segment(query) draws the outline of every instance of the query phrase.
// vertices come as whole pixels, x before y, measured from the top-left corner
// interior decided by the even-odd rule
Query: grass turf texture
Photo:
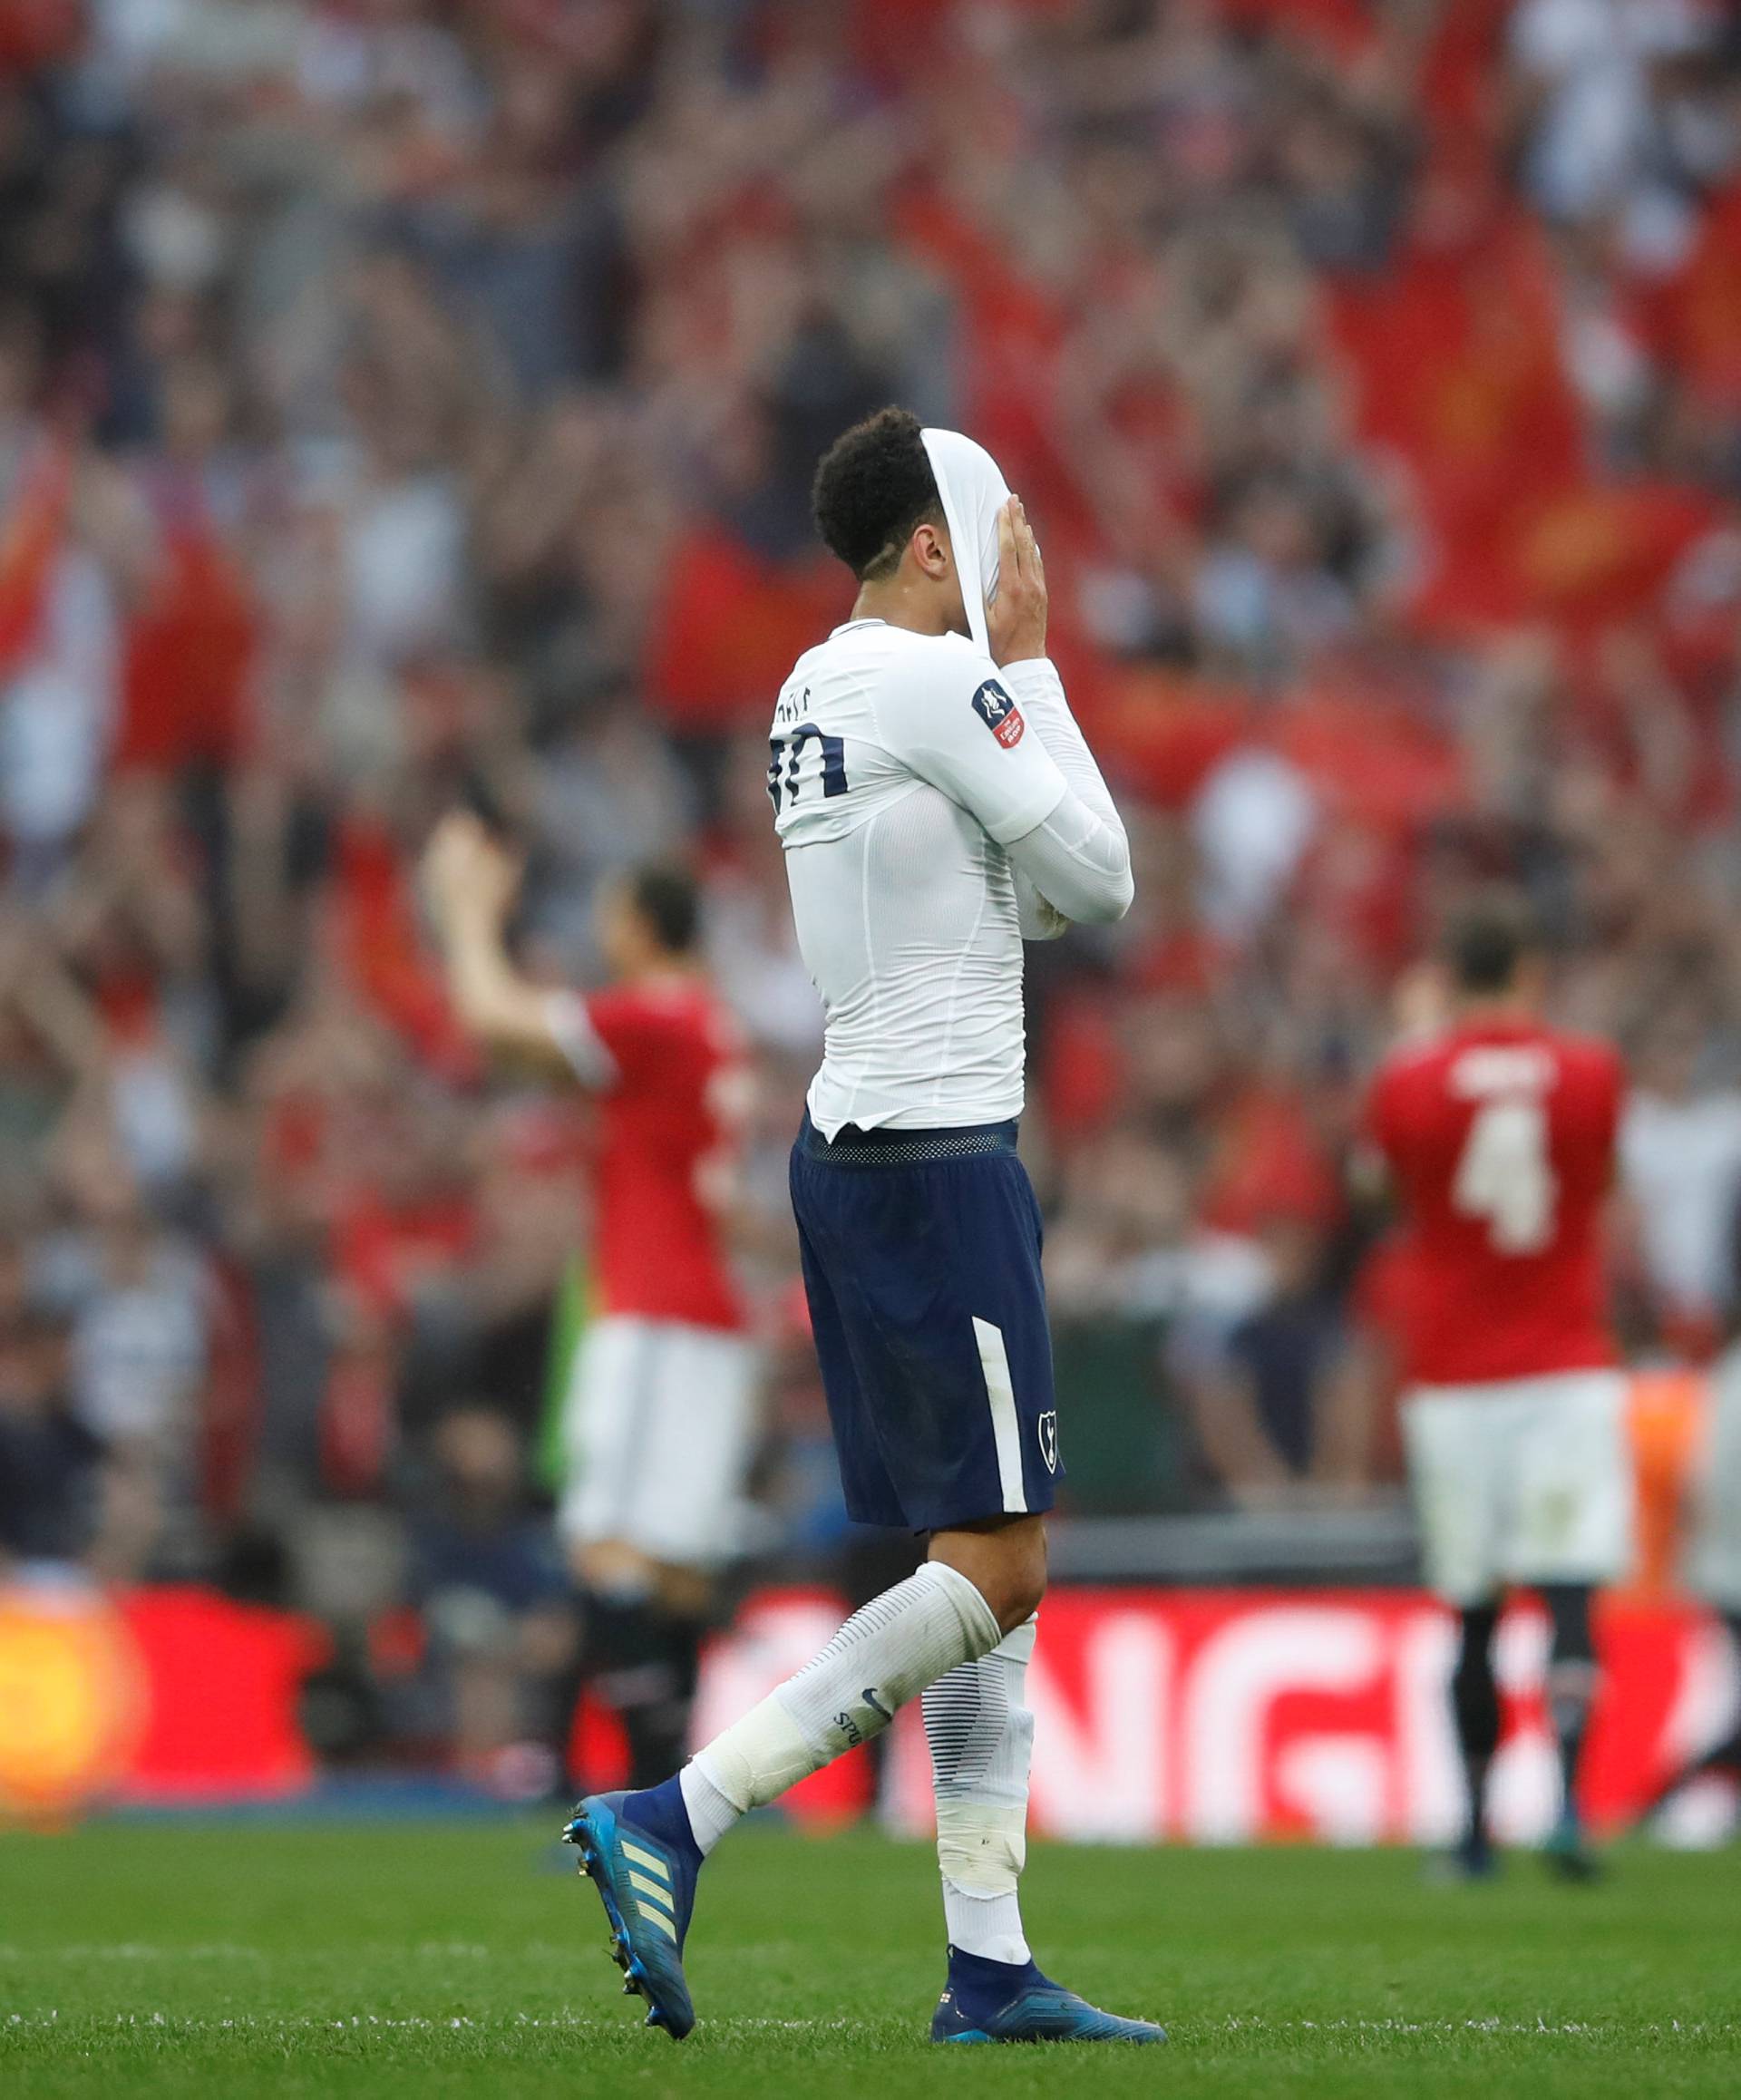
[[[1041,1956],[1055,1976],[1114,2008],[1165,2019],[1171,2049],[936,2049],[923,2038],[943,1967],[929,1851],[859,1835],[815,1841],[754,1827],[732,1839],[704,1876],[689,1965],[702,2024],[683,2046],[639,2028],[640,2002],[619,1998],[596,1892],[554,1865],[543,1825],[253,1828],[102,1825],[62,1837],[0,1837],[0,2092],[29,2100],[68,2095],[498,2095],[511,2091],[660,2096],[811,2095],[874,2086],[890,2094],[1299,2095],[1652,2095],[1741,2093],[1741,1993],[1736,1955],[1736,1859],[1625,1851],[1603,1887],[1550,1886],[1534,1859],[1514,1858],[1498,1885],[1429,1891],[1406,1853],[1099,1852],[1035,1846],[1026,1887]]]

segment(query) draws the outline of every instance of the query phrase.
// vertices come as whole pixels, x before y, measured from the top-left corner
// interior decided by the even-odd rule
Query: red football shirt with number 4
[[[1368,1129],[1389,1167],[1406,1227],[1408,1286],[1402,1307],[1407,1377],[1415,1384],[1464,1385],[1608,1366],[1616,1356],[1607,1317],[1601,1213],[1612,1177],[1625,1076],[1620,1059],[1609,1045],[1521,1023],[1483,1022],[1393,1054],[1374,1079]]]

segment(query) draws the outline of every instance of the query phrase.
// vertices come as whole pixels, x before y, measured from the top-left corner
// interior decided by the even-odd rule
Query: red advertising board
[[[1036,1831],[1079,1841],[1222,1842],[1307,1839],[1350,1844],[1441,1840],[1454,1825],[1459,1780],[1442,1693],[1454,1635],[1447,1615],[1423,1596],[1403,1591],[1217,1591],[1152,1589],[1060,1589],[1046,1600],[1027,1688],[1036,1724],[1031,1819]],[[112,1667],[65,1624],[68,1605],[15,1599],[12,1619],[0,1619],[0,1684],[36,1687],[34,1697],[6,1702],[15,1726],[0,1733],[0,1766],[19,1766],[0,1799],[77,1795],[79,1770],[102,1788],[111,1754],[124,1757],[123,1793],[160,1802],[296,1796],[316,1776],[297,1716],[299,1678],[319,1658],[317,1632],[304,1621],[184,1589],[131,1593],[104,1622],[132,1653],[121,1658],[142,1691],[126,1743],[85,1716],[108,1711],[90,1673]],[[1720,1735],[1737,1687],[1724,1636],[1693,1608],[1609,1602],[1599,1635],[1610,1671],[1591,1732],[1587,1807],[1599,1826],[1623,1823],[1689,1750]],[[704,1738],[808,1659],[837,1627],[845,1607],[829,1591],[784,1590],[757,1594],[707,1656],[695,1729]],[[1554,1810],[1557,1781],[1541,1694],[1546,1622],[1527,1605],[1507,1615],[1498,1641],[1508,1732],[1495,1770],[1495,1816],[1502,1835],[1516,1841],[1540,1833]],[[929,1767],[917,1706],[899,1716],[882,1763],[880,1807],[890,1827],[917,1833],[930,1823]],[[871,1806],[872,1768],[861,1751],[807,1782],[787,1800],[794,1814],[820,1822],[858,1814]],[[87,1755],[71,1756],[69,1730],[91,1735]]]

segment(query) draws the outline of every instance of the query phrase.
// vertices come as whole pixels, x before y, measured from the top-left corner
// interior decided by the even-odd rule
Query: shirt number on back
[[[1452,1192],[1453,1205],[1461,1214],[1487,1220],[1492,1247],[1501,1254],[1525,1255],[1542,1251],[1552,1237],[1558,1191],[1548,1151],[1548,1118],[1540,1100],[1513,1098],[1489,1101],[1479,1106],[1471,1123],[1456,1170]]]
[[[844,767],[844,742],[841,737],[824,734],[814,724],[800,724],[784,737],[771,737],[767,784],[776,815],[784,802],[796,803],[800,792],[802,762],[806,743],[813,739],[820,746],[822,790],[824,800],[843,794],[849,790]]]

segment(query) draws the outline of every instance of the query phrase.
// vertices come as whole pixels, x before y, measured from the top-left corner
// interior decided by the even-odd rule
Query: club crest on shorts
[[[1014,701],[995,680],[987,680],[973,694],[971,705],[1003,746],[1013,749],[1025,734],[1025,720]]]
[[[1056,1410],[1053,1409],[1043,1412],[1037,1419],[1037,1433],[1040,1450],[1049,1473],[1056,1473],[1058,1460],[1058,1433]]]

